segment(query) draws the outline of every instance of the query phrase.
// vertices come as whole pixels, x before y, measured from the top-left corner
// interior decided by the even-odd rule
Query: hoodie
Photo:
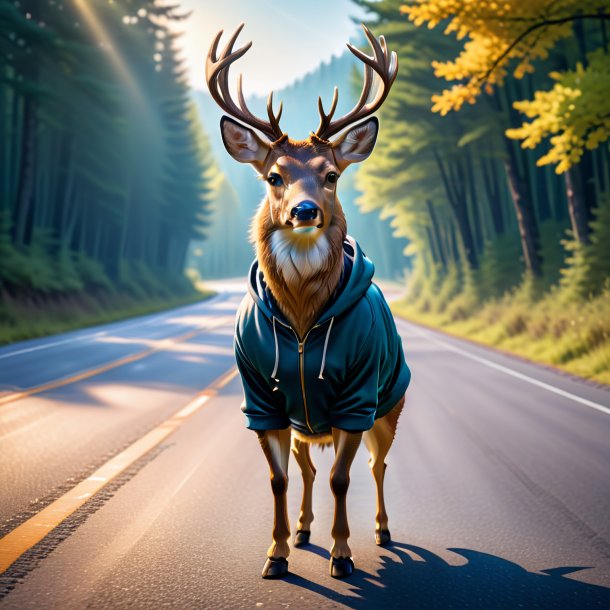
[[[405,393],[410,380],[410,371],[405,361],[401,341],[389,308],[380,290],[372,281],[374,266],[353,239],[348,237],[344,243],[344,270],[337,291],[301,342],[277,307],[255,260],[250,269],[248,291],[238,310],[234,344],[238,368],[243,382],[245,400],[242,406],[248,428],[255,430],[284,429],[290,425],[303,434],[329,433],[332,427],[354,432],[371,429],[375,419],[386,415]]]

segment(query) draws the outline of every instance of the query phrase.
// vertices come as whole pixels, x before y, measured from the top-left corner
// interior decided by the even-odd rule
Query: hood
[[[365,255],[355,240],[348,235],[343,243],[344,259],[344,269],[337,289],[332,299],[320,316],[316,323],[320,324],[349,310],[366,292],[371,284],[374,273],[374,264]],[[248,281],[248,290],[254,301],[264,315],[271,320],[273,317],[284,318],[275,304],[259,269],[258,260],[255,259],[250,269]]]

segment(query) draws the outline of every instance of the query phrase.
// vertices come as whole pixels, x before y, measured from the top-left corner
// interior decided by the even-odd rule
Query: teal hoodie
[[[255,260],[249,273],[248,292],[238,310],[234,346],[245,395],[242,410],[246,417],[248,428],[255,430],[283,429],[291,425],[303,434],[326,433],[333,427],[349,431],[364,431],[371,428],[375,419],[386,415],[405,393],[410,380],[410,374],[391,312],[380,290],[372,281],[374,266],[353,239],[348,237],[344,244],[344,271],[337,292],[301,343],[276,305]]]

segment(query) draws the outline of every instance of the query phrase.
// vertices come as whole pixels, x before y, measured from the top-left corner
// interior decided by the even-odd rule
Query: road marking
[[[210,396],[207,394],[201,396],[190,403],[173,416],[174,419],[184,419],[190,416],[205,404],[209,400]]]
[[[6,358],[25,353],[27,353],[56,346],[79,341],[105,335],[109,331],[99,331],[101,332],[92,333],[88,335],[46,343],[28,348],[24,348],[3,354],[0,354],[0,359]]]
[[[0,539],[0,575],[4,572],[22,555],[43,539],[49,533],[116,477],[178,429],[187,419],[203,407],[223,387],[236,376],[237,370],[233,367],[214,381],[203,390],[191,401],[171,416],[100,467],[86,479],[78,483],[75,487]]]
[[[147,314],[154,317],[148,319],[139,321],[121,326],[121,322],[109,323],[117,326],[115,328],[104,331],[100,331],[77,337],[46,343],[39,345],[15,350],[4,354],[0,354],[0,359],[3,359],[22,354],[49,348],[70,343],[81,341],[114,333],[118,331],[122,331],[140,326],[144,326],[155,323],[179,314],[172,310],[170,313],[165,312],[159,315]],[[215,295],[200,302],[179,306],[178,309],[191,307],[203,304],[207,305],[221,295]]]
[[[197,328],[177,337],[171,337],[159,341],[157,346],[132,355],[117,359],[106,364],[63,378],[16,392],[9,393],[5,395],[0,395],[0,405],[7,404],[38,393],[66,385],[86,379],[116,368],[145,358],[153,354],[164,350],[167,346],[186,341],[198,335],[234,320],[233,316],[227,316],[212,320],[212,322],[203,328]]]
[[[32,421],[20,427],[16,427],[16,428],[4,434],[0,435],[0,440],[3,441],[15,435],[24,433],[33,428],[42,424],[48,420],[56,416],[56,412],[52,412],[40,417],[38,417]]]
[[[228,373],[227,373],[225,377],[220,379],[217,383],[217,388],[220,389],[225,387],[230,381],[237,376],[239,371],[236,367],[235,369],[233,369]]]
[[[589,407],[606,414],[610,414],[610,408],[603,405],[571,393],[536,379],[494,362],[478,356],[435,337],[432,333],[425,331],[413,324],[409,322],[416,334],[444,347],[449,350],[460,354],[475,361],[541,388]],[[406,322],[402,319],[401,322]]]

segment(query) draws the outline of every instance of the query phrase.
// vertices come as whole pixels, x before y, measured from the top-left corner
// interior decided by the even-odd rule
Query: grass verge
[[[551,290],[541,295],[523,285],[500,298],[492,299],[480,304],[474,294],[454,294],[445,300],[420,294],[417,299],[406,298],[392,304],[393,311],[411,321],[441,330],[457,337],[464,338],[520,356],[532,361],[552,366],[568,373],[610,386],[610,288],[605,289],[595,297],[567,301],[560,290]],[[436,292],[436,297],[443,296],[443,285]]]
[[[0,345],[33,338],[51,335],[77,329],[121,320],[157,312],[200,301],[211,296],[215,293],[200,286],[190,292],[173,296],[162,295],[148,296],[127,291],[101,291],[95,294],[81,293],[51,297],[36,296],[16,298],[4,293],[0,295]]]

